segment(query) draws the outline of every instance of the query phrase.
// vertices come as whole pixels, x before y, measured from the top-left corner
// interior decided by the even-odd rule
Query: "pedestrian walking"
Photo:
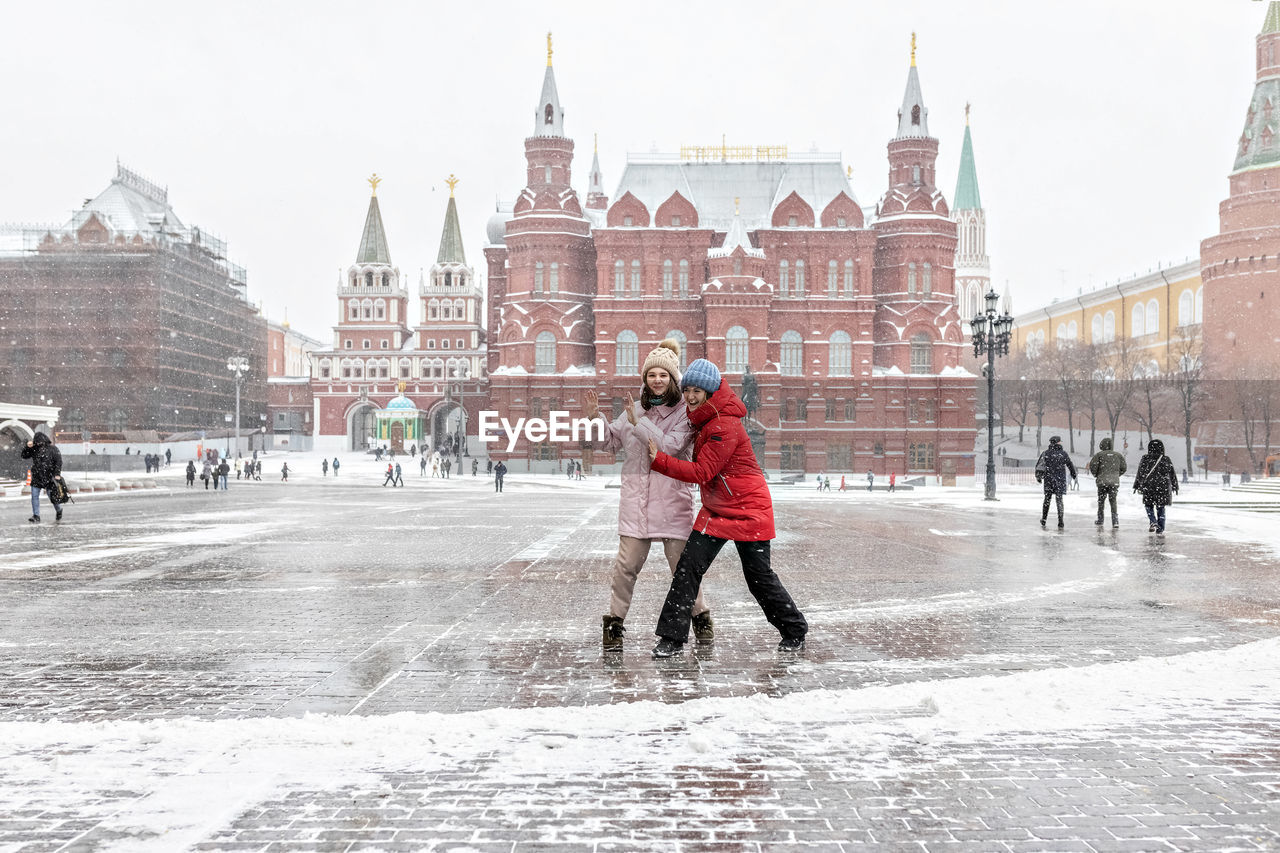
[[[281,470],[282,476],[282,482],[288,482],[289,469],[287,461],[283,465]]]
[[[873,490],[874,480],[874,473],[870,470],[867,471],[866,477],[868,485],[867,486],[867,490],[870,494]]]
[[[31,460],[30,468],[31,502],[32,514],[27,521],[31,523],[40,523],[40,496],[42,491],[48,491],[55,510],[55,521],[60,521],[63,515],[62,502],[55,500],[55,495],[66,495],[65,485],[60,482],[62,467],[62,457],[60,451],[45,433],[37,433],[26,444],[21,451],[21,458]]]
[[[1090,459],[1087,468],[1095,478],[1097,490],[1097,514],[1094,525],[1101,526],[1104,522],[1104,505],[1109,501],[1113,529],[1119,526],[1117,507],[1118,486],[1120,478],[1127,470],[1127,464],[1122,454],[1113,451],[1113,441],[1109,438],[1103,438],[1099,444],[1099,451]]]
[[[172,449],[168,448],[165,452],[166,466],[167,468],[171,463]]]
[[[210,481],[213,475],[213,468],[210,461],[207,457],[203,462],[201,476],[205,490],[209,490]]]
[[[427,465],[427,455],[424,453],[419,457],[420,476],[425,476]]]
[[[473,477],[476,477],[478,473],[478,465],[479,467],[478,459],[472,457],[471,466],[471,472]]]
[[[1140,461],[1135,475],[1134,492],[1141,492],[1144,506],[1149,522],[1149,531],[1162,535],[1165,531],[1166,521],[1166,507],[1172,504],[1172,495],[1179,491],[1178,481],[1175,469],[1170,459],[1165,455],[1163,442],[1157,438],[1147,442],[1147,451]]]
[[[820,492],[823,488],[824,479],[824,475],[821,473],[819,473],[816,478],[817,483],[816,490]]]
[[[224,457],[219,465],[217,470],[221,485],[222,490],[226,491],[228,487],[228,479],[230,471],[230,466]]]
[[[1040,524],[1043,529],[1046,525],[1051,500],[1056,500],[1058,519],[1058,529],[1064,529],[1064,515],[1063,496],[1067,489],[1067,471],[1069,470],[1072,481],[1078,479],[1074,464],[1061,445],[1061,437],[1054,435],[1049,440],[1049,446],[1038,458],[1035,470],[1036,479],[1043,484],[1044,496]]]
[[[329,469],[329,463],[327,458],[322,459],[322,476],[326,477]]]
[[[237,458],[234,463],[234,467],[236,475],[236,479],[239,481],[241,479],[243,466],[241,458]]]
[[[189,460],[186,469],[186,480],[188,488],[192,488],[193,487],[196,474],[196,468],[193,460]]]
[[[891,494],[895,491],[896,479],[896,472],[892,471],[889,476],[889,481],[888,490]]]
[[[403,487],[404,485],[402,474],[401,464],[397,462],[394,467],[393,487]]]
[[[487,459],[486,464],[486,476],[492,474],[494,466],[494,463],[492,459]]]
[[[608,611],[603,617],[602,647],[606,651],[622,650],[625,625],[638,577],[653,544],[660,544],[673,577],[694,522],[694,495],[690,484],[652,471],[648,449],[651,439],[664,452],[685,462],[692,458],[693,429],[679,391],[679,342],[668,338],[646,356],[640,371],[642,385],[638,402],[628,393],[623,413],[607,424],[604,442],[597,449],[604,454],[626,453],[621,475],[618,517],[618,549],[610,572],[610,597]],[[714,625],[700,586],[691,611],[693,634],[700,643],[714,640]],[[586,391],[584,413],[590,419],[603,418],[596,392]],[[570,477],[577,471],[572,461],[569,466]]]
[[[452,461],[449,457],[445,457],[442,463],[443,475],[444,478],[449,478],[452,466]]]
[[[838,491],[842,492],[846,492],[846,480],[845,475],[841,475],[840,484]]]
[[[700,486],[702,503],[668,591],[656,631],[659,641],[652,652],[655,658],[670,657],[681,650],[689,631],[692,610],[703,576],[725,543],[733,541],[740,557],[746,584],[770,623],[780,632],[779,651],[792,652],[804,649],[808,623],[771,567],[770,546],[775,534],[771,495],[741,420],[747,413],[746,407],[720,375],[718,367],[704,358],[690,364],[681,381],[689,420],[695,431],[692,461],[681,460],[662,451],[654,440],[649,443],[650,466],[658,473]]]
[[[332,463],[332,469],[336,479],[338,475],[340,464],[338,457],[334,457]]]
[[[390,483],[394,486],[394,469],[392,464],[388,463],[385,473],[384,481],[382,485],[384,488]]]
[[[831,491],[830,480],[830,476],[824,476],[823,483],[823,491],[827,492]]]
[[[254,479],[260,481],[262,473],[262,460],[258,459],[254,464],[255,468]]]
[[[495,484],[495,491],[500,494],[503,490],[503,482],[507,469],[504,463],[500,461],[494,466]]]

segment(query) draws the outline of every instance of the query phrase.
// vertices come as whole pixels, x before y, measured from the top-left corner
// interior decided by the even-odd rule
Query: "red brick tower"
[[[1171,310],[1178,325],[1187,329],[1189,337],[1195,337],[1195,328],[1201,321],[1205,375],[1221,379],[1274,377],[1280,369],[1280,228],[1280,66],[1280,3],[1272,1],[1256,43],[1257,79],[1229,181],[1229,197],[1220,204],[1220,233],[1201,242],[1202,299],[1199,294]]]
[[[911,62],[896,137],[888,143],[889,189],[879,203],[874,227],[880,238],[876,245],[873,287],[880,309],[875,336],[875,366],[887,369],[897,365],[910,365],[911,373],[936,374],[959,365],[964,341],[959,315],[955,307],[954,274],[957,229],[946,202],[934,179],[939,140],[930,136],[915,59],[915,38],[913,33]]]
[[[336,347],[344,356],[334,373],[341,378],[370,379],[387,379],[393,376],[390,359],[409,339],[408,294],[402,283],[399,268],[393,267],[375,190],[382,179],[375,175],[368,179],[373,189],[356,261],[338,283],[339,315],[336,330]],[[369,358],[380,353],[382,358]]]
[[[551,40],[548,33],[548,58],[532,136],[524,140],[528,179],[505,226],[505,253],[487,251],[491,275],[500,255],[505,254],[500,300],[491,289],[491,328],[497,328],[497,338],[489,348],[498,351],[497,366],[491,372],[491,400],[496,409],[514,416],[540,416],[555,408],[576,409],[581,403],[580,390],[587,388],[594,373],[595,348],[591,301],[596,289],[595,252],[591,238],[591,225],[570,183],[574,142],[564,136],[564,112],[559,103],[552,63]],[[566,393],[566,383],[577,388]]]

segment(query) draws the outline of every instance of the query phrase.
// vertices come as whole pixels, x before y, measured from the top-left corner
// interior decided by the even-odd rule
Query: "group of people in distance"
[[[1149,523],[1149,532],[1164,535],[1166,522],[1166,509],[1172,502],[1172,495],[1179,491],[1178,479],[1172,462],[1164,453],[1164,445],[1159,439],[1153,439],[1148,442],[1146,451],[1139,463],[1134,479],[1133,492],[1140,492]],[[1068,472],[1072,481],[1078,481],[1077,469],[1062,445],[1060,435],[1050,437],[1048,447],[1036,461],[1036,478],[1043,484],[1044,496],[1040,526],[1046,527],[1051,502],[1056,502],[1058,529],[1064,529],[1063,496],[1067,488]],[[1097,485],[1097,511],[1095,526],[1104,525],[1105,508],[1109,504],[1113,529],[1119,527],[1117,500],[1120,478],[1128,469],[1123,455],[1113,450],[1113,441],[1105,437],[1099,444],[1099,450],[1090,460],[1087,466]]]
[[[660,542],[673,575],[656,630],[658,641],[652,652],[654,658],[668,658],[681,652],[692,630],[697,643],[714,640],[714,625],[702,586],[702,578],[726,542],[734,541],[749,590],[781,638],[777,649],[786,653],[803,650],[809,625],[771,566],[770,544],[775,535],[771,495],[741,420],[748,411],[711,361],[697,358],[681,376],[678,341],[668,338],[646,356],[642,365],[640,399],[627,395],[624,411],[607,426],[604,454],[625,450],[619,509],[619,548],[612,567],[609,612],[603,616],[602,645],[606,652],[620,652],[636,580],[653,543]],[[603,417],[595,393],[586,394],[585,415],[590,418]],[[695,517],[691,484],[700,486],[702,506]]]

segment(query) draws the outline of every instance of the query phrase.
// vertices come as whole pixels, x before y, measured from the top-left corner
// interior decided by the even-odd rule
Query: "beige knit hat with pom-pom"
[[[663,340],[660,344],[648,353],[644,360],[640,373],[642,380],[650,369],[656,367],[666,370],[678,388],[680,377],[679,363],[680,345],[676,339],[668,338]]]

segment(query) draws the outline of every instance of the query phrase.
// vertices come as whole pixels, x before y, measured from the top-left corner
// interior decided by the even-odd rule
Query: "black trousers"
[[[1042,509],[1042,520],[1047,519],[1050,507],[1051,499],[1056,500],[1056,505],[1059,522],[1062,522],[1064,513],[1063,494],[1045,491]]]
[[[656,632],[658,636],[683,643],[689,635],[692,609],[702,578],[721,549],[728,540],[692,531],[678,562],[659,620]],[[781,582],[770,566],[770,541],[736,541],[735,545],[742,563],[743,571],[749,590],[763,611],[766,618],[784,637],[804,637],[809,629],[806,620]]]
[[[1098,494],[1097,502],[1098,500],[1097,519],[1101,522],[1104,518],[1104,512],[1105,506],[1108,500],[1110,505],[1111,515],[1113,522],[1118,520],[1117,505],[1118,485],[1108,485],[1100,484],[1097,486]]]

